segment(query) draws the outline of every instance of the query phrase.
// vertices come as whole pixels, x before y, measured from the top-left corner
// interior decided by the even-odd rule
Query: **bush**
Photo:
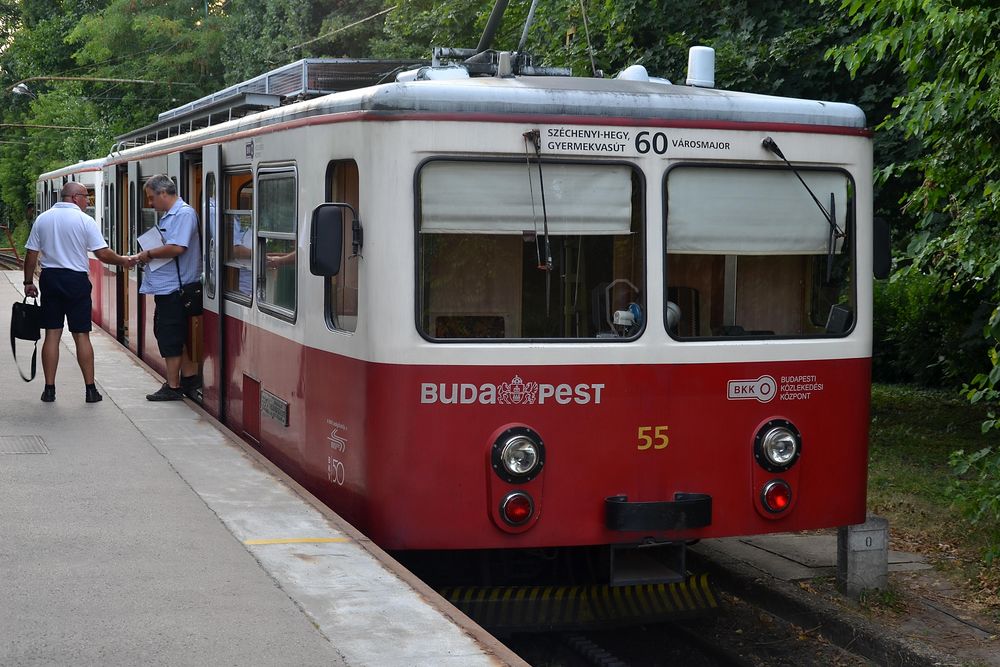
[[[890,281],[876,281],[874,291],[873,381],[887,383],[915,383],[921,385],[959,389],[978,373],[989,369],[988,342],[982,335],[993,307],[972,295],[954,291],[947,279],[910,270],[895,273]]]
[[[982,532],[988,536],[989,544],[984,556],[987,563],[991,563],[1000,556],[1000,452],[991,447],[987,447],[967,454],[964,450],[958,450],[952,453],[949,462],[955,473],[960,479],[949,485],[948,492],[957,507],[966,518]]]

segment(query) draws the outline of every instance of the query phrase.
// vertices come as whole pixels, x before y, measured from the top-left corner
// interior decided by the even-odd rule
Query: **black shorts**
[[[187,318],[184,311],[180,291],[165,295],[155,295],[154,332],[160,354],[164,358],[181,356],[187,335]]]
[[[42,270],[39,281],[41,314],[41,326],[45,329],[61,329],[67,321],[71,333],[83,333],[92,331],[91,315],[92,305],[91,292],[92,286],[87,273],[61,268],[47,268]]]

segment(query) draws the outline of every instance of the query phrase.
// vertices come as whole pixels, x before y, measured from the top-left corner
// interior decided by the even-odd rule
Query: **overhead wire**
[[[270,55],[275,56],[307,45],[361,24],[397,9],[398,5],[393,6],[347,25],[338,28],[301,43],[285,48]],[[268,62],[274,62],[272,59]]]
[[[587,43],[588,53],[592,70],[593,77],[597,77],[597,70],[594,58],[593,49],[589,32],[589,27],[586,10],[584,3],[584,0],[580,0],[580,4],[585,31],[585,35]]]

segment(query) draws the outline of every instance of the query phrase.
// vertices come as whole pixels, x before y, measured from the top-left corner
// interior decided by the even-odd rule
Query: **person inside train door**
[[[145,194],[154,210],[164,215],[157,224],[163,239],[163,245],[140,253],[137,260],[146,263],[159,258],[171,258],[177,266],[175,272],[166,267],[144,273],[140,293],[155,295],[154,333],[160,353],[166,364],[166,381],[159,390],[146,396],[147,400],[158,401],[182,400],[186,394],[192,394],[200,385],[197,363],[191,359],[186,345],[188,324],[181,297],[181,287],[201,281],[201,252],[197,213],[180,198],[175,184],[167,175],[159,174],[150,178],[144,186]]]

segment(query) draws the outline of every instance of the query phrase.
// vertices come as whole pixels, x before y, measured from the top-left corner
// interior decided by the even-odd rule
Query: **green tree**
[[[306,3],[295,0],[229,0],[223,32],[222,61],[225,68],[226,83],[231,85],[254,77],[267,71],[302,58],[319,57],[377,57],[385,55],[369,51],[369,41],[382,30],[387,3],[382,0],[366,0],[351,2],[344,0],[316,0]]]
[[[882,177],[888,180],[905,173],[916,176],[916,186],[906,192],[900,203],[917,217],[916,231],[906,250],[906,265],[900,273],[929,275],[947,290],[961,295],[972,306],[976,300],[1000,303],[1000,143],[1000,51],[995,43],[1000,32],[1000,8],[964,0],[924,0],[920,2],[837,0],[855,23],[867,27],[853,43],[831,50],[834,60],[854,73],[872,62],[891,61],[906,80],[906,88],[893,102],[894,110],[881,125],[882,129],[899,132],[920,146],[912,158],[883,166]],[[994,308],[984,331],[991,345],[984,365],[992,369],[975,376],[966,388],[970,401],[996,403],[1000,395],[1000,309]],[[952,490],[954,499],[972,520],[999,536],[1000,504],[996,485],[971,494],[959,483]],[[990,447],[974,453],[956,452],[951,463],[959,475],[988,478],[1000,467],[1000,451]],[[985,432],[1000,425],[994,411],[983,426]],[[1000,543],[995,543],[987,556],[1000,554]]]
[[[155,3],[138,3],[133,0],[23,0],[15,3],[0,2],[0,80],[7,103],[0,105],[0,142],[0,199],[23,226],[25,205],[33,199],[34,182],[39,173],[74,161],[106,155],[116,136],[150,122],[161,111],[222,87],[222,71],[219,59],[220,23],[224,20],[223,5],[217,2],[203,5],[171,0]],[[9,95],[14,82],[35,78],[27,83],[32,99]],[[100,79],[140,79],[161,82],[153,85],[108,81]],[[55,77],[81,77],[84,81],[60,81]]]

